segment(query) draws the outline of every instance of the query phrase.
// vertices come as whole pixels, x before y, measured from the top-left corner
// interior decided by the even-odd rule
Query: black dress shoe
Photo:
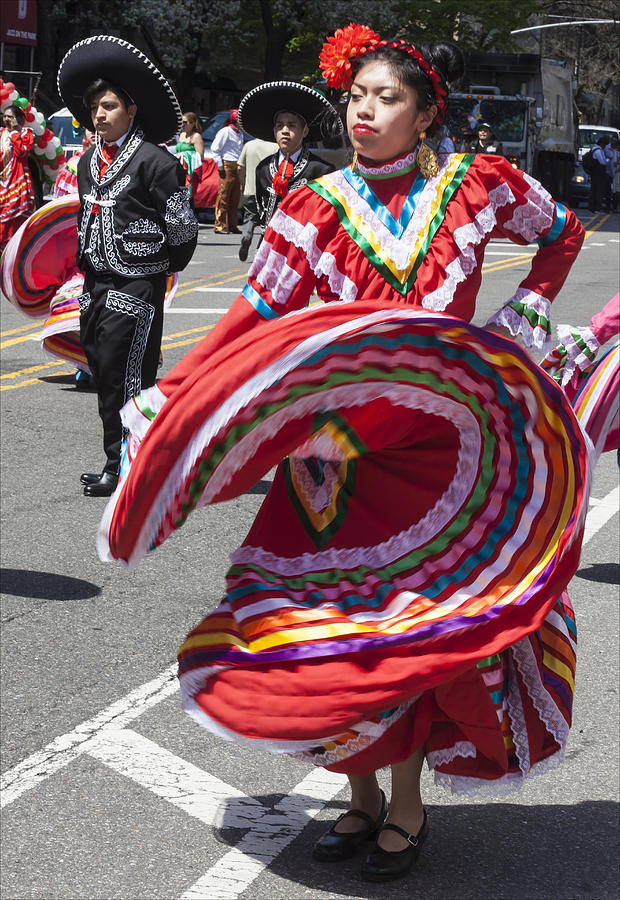
[[[319,840],[315,845],[312,856],[316,860],[330,862],[340,861],[353,856],[361,845],[366,841],[375,839],[387,814],[387,802],[384,794],[381,790],[381,808],[378,818],[374,820],[364,812],[353,809],[339,816],[334,824]],[[362,830],[350,833],[336,832],[335,827],[343,819],[350,816],[355,816],[369,823]]]
[[[246,261],[248,256],[249,249],[251,242],[251,237],[244,235],[241,240],[240,247],[238,252],[238,256],[241,261]]]
[[[376,844],[362,864],[361,873],[363,880],[377,882],[385,882],[400,878],[408,873],[416,861],[421,851],[422,845],[428,834],[429,828],[427,814],[424,810],[424,818],[422,826],[417,835],[411,835],[397,825],[389,824],[383,826],[382,830],[390,829],[398,833],[408,841],[409,846],[400,851],[388,851]]]
[[[93,484],[99,481],[102,477],[102,473],[100,472],[98,473],[82,473],[80,477],[80,482],[85,485]]]
[[[110,496],[114,491],[118,482],[118,476],[112,473],[104,472],[95,482],[88,484],[84,487],[84,495],[89,496],[103,497]]]

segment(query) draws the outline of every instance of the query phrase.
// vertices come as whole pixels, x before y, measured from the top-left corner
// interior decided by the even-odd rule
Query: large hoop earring
[[[419,141],[417,155],[417,161],[420,171],[424,178],[428,178],[436,176],[439,170],[437,153],[428,145],[423,141],[426,137],[426,132],[424,131],[419,134]]]

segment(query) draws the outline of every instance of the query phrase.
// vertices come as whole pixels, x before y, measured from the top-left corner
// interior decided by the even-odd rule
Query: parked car
[[[230,116],[230,110],[223,110],[216,113],[208,119],[202,133],[205,148],[205,152],[209,150],[214,139],[217,133],[227,122]],[[252,139],[248,132],[242,131],[244,143]]]
[[[73,118],[71,113],[68,108],[64,107],[53,113],[47,120],[48,125],[59,139],[65,153],[67,160],[76,153],[82,151],[82,142],[83,130],[77,135],[72,123]]]
[[[591,177],[584,171],[581,161],[585,153],[593,147],[602,136],[620,137],[620,131],[616,128],[610,126],[594,125],[579,125],[579,159],[575,164],[569,191],[569,202],[573,207],[578,207],[580,203],[588,204],[591,188]]]
[[[579,160],[581,160],[584,154],[595,145],[601,136],[616,137],[620,138],[620,130],[614,127],[599,125],[579,125]]]
[[[569,190],[569,201],[570,205],[576,208],[582,203],[588,203],[591,189],[591,182],[590,177],[585,171],[580,162],[576,162],[574,168]]]

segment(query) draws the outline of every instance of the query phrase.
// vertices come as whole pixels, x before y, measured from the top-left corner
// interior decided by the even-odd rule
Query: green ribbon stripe
[[[439,209],[429,224],[425,239],[419,251],[412,269],[405,283],[401,283],[386,264],[381,259],[369,242],[352,223],[340,201],[332,195],[325,186],[317,182],[310,182],[308,186],[330,204],[336,211],[340,222],[352,239],[360,248],[371,263],[394,289],[404,296],[409,292],[417,276],[417,272],[427,253],[431,242],[445,217],[447,204],[459,187],[474,158],[472,154],[464,156],[451,181],[444,189]]]

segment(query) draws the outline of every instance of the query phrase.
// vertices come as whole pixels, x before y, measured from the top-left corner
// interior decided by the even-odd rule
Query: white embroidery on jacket
[[[198,224],[191,207],[186,191],[184,189],[176,192],[169,197],[166,202],[166,209],[164,218],[168,234],[168,242],[170,246],[178,246],[186,243],[194,239],[198,232]]]
[[[142,364],[147,345],[151,325],[154,317],[155,309],[153,305],[143,300],[115,290],[108,290],[105,307],[136,318],[136,324],[128,355],[125,374],[124,393],[124,402],[139,393],[141,388],[141,376]]]
[[[165,242],[165,235],[157,223],[145,218],[140,218],[130,223],[121,234],[117,236],[121,241],[125,250],[134,255],[146,255],[158,253]],[[140,236],[147,236],[151,239],[147,240],[139,240]]]

